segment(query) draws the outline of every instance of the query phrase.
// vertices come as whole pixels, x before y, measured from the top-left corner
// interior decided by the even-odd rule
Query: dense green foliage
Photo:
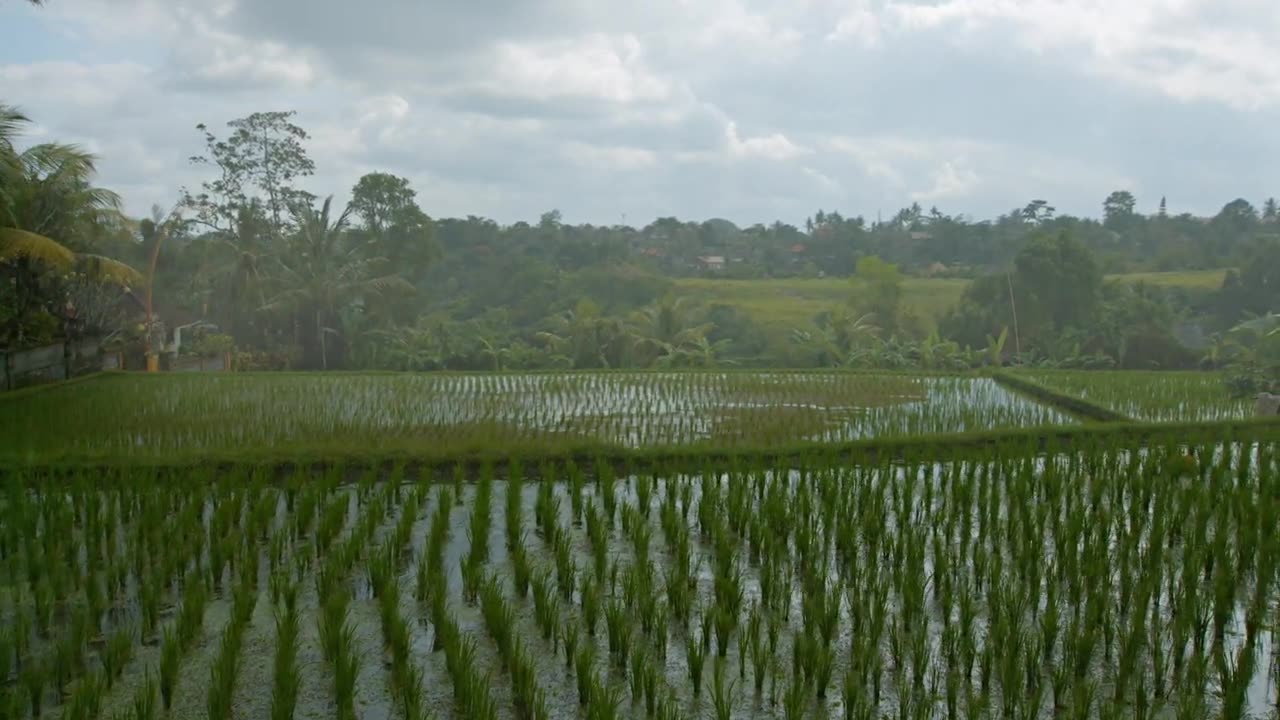
[[[1239,199],[1211,218],[1140,214],[1134,197],[1120,191],[1105,199],[1103,221],[1058,215],[1042,200],[983,223],[912,205],[882,223],[820,210],[799,228],[781,224],[740,228],[721,218],[698,223],[662,217],[643,227],[572,225],[550,210],[535,222],[506,225],[479,217],[431,219],[407,179],[376,172],[360,178],[348,195],[324,200],[303,189],[318,169],[307,153],[308,135],[289,112],[260,112],[228,123],[225,137],[200,125],[206,151],[193,160],[208,178],[198,188],[184,189],[176,211],[135,222],[120,216],[114,195],[92,188],[93,158],[66,146],[15,147],[21,116],[7,109],[0,149],[0,228],[8,231],[0,250],[8,345],[33,345],[60,337],[73,307],[77,326],[114,338],[136,353],[147,347],[145,297],[153,296],[158,324],[149,328],[152,348],[164,344],[165,329],[203,320],[186,351],[234,346],[242,369],[480,369],[688,367],[730,364],[771,367],[833,366],[955,368],[1004,363],[1141,368],[1195,367],[1234,326],[1275,309],[1280,250],[1273,202],[1260,213]],[[751,286],[731,302],[687,284],[735,279],[844,282],[837,296],[775,312],[771,285]],[[1216,288],[1105,280],[1105,274],[1234,267]],[[86,253],[109,255],[143,272],[102,272],[102,262],[72,262]],[[17,231],[41,232],[65,246],[34,245]],[[100,281],[128,276],[131,293]]]

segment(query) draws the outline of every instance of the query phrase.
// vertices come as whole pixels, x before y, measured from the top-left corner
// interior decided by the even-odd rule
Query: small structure
[[[724,256],[699,256],[696,259],[699,266],[703,269],[716,271],[723,270],[725,266],[725,260]]]
[[[1259,417],[1274,417],[1280,415],[1280,395],[1264,392],[1257,394],[1255,409],[1255,414]]]

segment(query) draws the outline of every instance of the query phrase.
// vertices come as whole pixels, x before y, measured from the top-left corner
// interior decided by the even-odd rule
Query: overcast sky
[[[799,223],[819,207],[873,218],[912,203],[984,219],[1042,197],[1063,212],[1096,216],[1111,189],[1129,189],[1149,213],[1166,194],[1171,212],[1211,213],[1236,196],[1258,203],[1280,190],[1280,3],[1275,0],[779,0],[363,0],[50,0],[40,9],[20,0],[0,0],[0,102],[20,105],[38,124],[30,140],[79,141],[100,155],[101,183],[122,193],[134,214],[176,201],[179,187],[202,179],[187,159],[202,150],[198,122],[220,131],[226,121],[260,110],[297,110],[318,169],[305,188],[345,198],[356,177],[375,169],[409,177],[430,216],[484,215],[509,223],[558,207],[567,222],[644,224],[659,216]]]

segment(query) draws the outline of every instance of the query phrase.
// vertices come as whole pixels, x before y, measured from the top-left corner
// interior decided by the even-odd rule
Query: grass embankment
[[[1097,422],[1123,422],[1131,419],[1109,408],[1096,404],[1077,396],[1057,391],[1025,377],[1002,371],[993,373],[996,381],[1014,390],[1087,420]]]
[[[815,463],[875,463],[887,460],[909,462],[952,462],[986,457],[1060,452],[1086,453],[1115,446],[1188,445],[1237,442],[1250,443],[1280,443],[1280,418],[1259,418],[1241,421],[1169,423],[1114,422],[1068,426],[942,434],[918,437],[873,438],[843,443],[797,442],[787,446],[726,448],[704,447],[645,449],[595,443],[529,444],[436,450],[426,445],[416,449],[395,451],[371,450],[350,444],[332,446],[327,449],[251,448],[234,452],[177,453],[163,457],[65,457],[45,462],[0,462],[0,476],[10,474],[96,471],[105,482],[119,471],[140,468],[207,471],[217,475],[251,467],[278,477],[286,477],[304,469],[316,472],[341,466],[354,475],[375,469],[387,474],[399,467],[413,477],[433,476],[445,481],[459,471],[471,478],[484,467],[518,465],[535,476],[540,465],[572,462],[583,469],[606,465],[618,471],[702,472],[708,469],[758,464],[777,468]]]

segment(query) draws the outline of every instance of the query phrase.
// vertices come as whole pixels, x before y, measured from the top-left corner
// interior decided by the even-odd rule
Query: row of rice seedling
[[[113,376],[0,400],[0,459],[12,463],[59,459],[164,458],[261,452],[306,457],[341,451],[353,453],[408,451],[438,455],[462,451],[597,446],[628,448],[700,445],[748,448],[810,441],[837,440],[1070,423],[1068,416],[1007,391],[987,378],[826,373],[705,373],[678,374],[452,375],[286,375]]]
[[[1222,375],[1218,373],[1195,372],[1120,371],[1049,371],[1022,371],[1018,374],[1048,388],[1095,403],[1135,420],[1158,422],[1179,422],[1237,420],[1250,417],[1253,411],[1252,399],[1232,397]]]
[[[7,488],[0,520],[34,529],[30,536],[0,528],[0,572],[14,592],[0,593],[0,614],[28,632],[0,632],[0,706],[17,716],[97,717],[114,709],[138,718],[190,709],[175,701],[191,677],[209,677],[203,711],[210,716],[238,715],[244,692],[270,693],[270,714],[279,720],[312,712],[351,718],[366,704],[406,717],[425,717],[434,692],[452,693],[457,717],[842,717],[846,718],[1244,717],[1280,710],[1273,634],[1278,596],[1280,461],[1273,445],[1154,446],[1137,452],[1108,443],[1063,455],[990,454],[952,463],[849,464],[817,452],[795,468],[732,459],[689,475],[660,468],[615,474],[609,463],[545,463],[529,481],[520,467],[483,467],[460,508],[455,484],[404,484],[404,467],[342,484],[348,468],[298,474],[273,486],[259,473],[162,479],[155,470],[128,471],[104,486],[75,480],[47,491]],[[51,622],[43,635],[34,619],[35,587],[54,601],[53,617],[91,606],[92,581],[104,597],[97,627],[87,615],[72,647],[96,648],[61,681],[44,679],[35,709],[26,679],[31,666],[56,667],[56,646],[73,628]],[[301,693],[307,624],[315,624],[327,698]],[[154,662],[145,662],[144,584],[179,610],[150,624],[162,639]],[[240,637],[265,593],[276,610],[275,631],[250,644]],[[376,608],[385,665],[371,659],[363,640],[373,628],[362,608]],[[70,576],[54,581],[30,563],[75,555]],[[228,608],[230,619],[220,632],[205,631],[205,607]],[[178,671],[206,641],[199,665]],[[125,583],[111,581],[113,563],[124,567]]]

